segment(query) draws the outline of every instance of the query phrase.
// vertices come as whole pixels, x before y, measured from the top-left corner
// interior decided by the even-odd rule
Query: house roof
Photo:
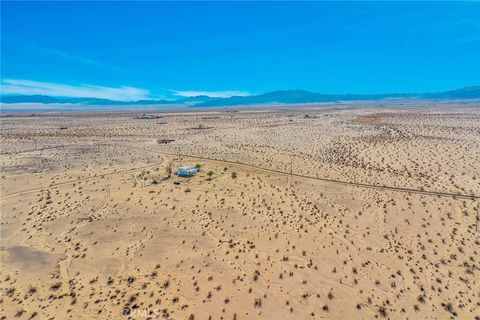
[[[183,167],[178,167],[177,170],[187,171],[188,170],[199,170],[195,167],[191,166],[187,166]]]

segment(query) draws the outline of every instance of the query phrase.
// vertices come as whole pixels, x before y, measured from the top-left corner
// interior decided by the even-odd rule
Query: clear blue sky
[[[35,93],[97,96],[124,99],[172,97],[176,94],[186,96],[204,92],[221,96],[263,92],[281,89],[302,89],[325,93],[368,93],[438,91],[480,84],[480,3],[391,3],[314,3],[262,2],[228,3],[92,2],[82,3],[60,2],[1,2],[1,61],[2,93]]]

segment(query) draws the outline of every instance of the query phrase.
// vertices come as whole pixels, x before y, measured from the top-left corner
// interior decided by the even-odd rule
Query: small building
[[[193,176],[198,173],[199,169],[198,168],[189,166],[190,167],[181,167],[177,168],[175,174],[181,177],[189,177]]]
[[[140,115],[138,115],[134,117],[134,119],[143,120],[154,119],[158,119],[159,117],[158,115],[144,114]]]
[[[157,142],[159,144],[167,144],[175,141],[175,139],[158,139]]]

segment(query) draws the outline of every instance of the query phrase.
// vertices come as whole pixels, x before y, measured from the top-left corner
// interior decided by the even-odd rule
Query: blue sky
[[[212,96],[223,96],[251,94],[284,89],[302,89],[325,93],[368,93],[438,91],[480,84],[480,3],[471,2],[379,3],[332,3],[246,2],[242,3],[130,2],[9,2],[1,1],[1,63],[2,93],[90,96],[123,100],[134,100],[148,98],[170,98],[207,93]]]

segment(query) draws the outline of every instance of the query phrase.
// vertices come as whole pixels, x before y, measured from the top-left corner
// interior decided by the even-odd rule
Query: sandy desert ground
[[[375,108],[319,108],[219,110],[151,113],[152,119],[137,119],[134,112],[109,113],[105,112],[28,115],[1,117],[1,186],[0,309],[2,319],[448,319],[480,319],[480,231],[477,219],[480,191],[480,108],[476,106],[446,106],[441,107]],[[167,177],[167,166],[201,165],[201,173],[191,178]]]

